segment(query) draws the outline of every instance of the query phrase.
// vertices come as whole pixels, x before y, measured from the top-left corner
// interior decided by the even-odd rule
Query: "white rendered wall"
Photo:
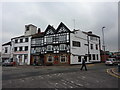
[[[28,55],[27,61],[27,65],[31,64],[30,63],[30,56],[31,42],[31,36],[27,37],[26,37],[15,38],[19,40],[18,41],[21,39],[23,39],[23,43],[17,42],[19,43],[15,43],[15,39],[12,39],[12,51],[13,55],[11,56],[16,55],[19,60],[18,56],[19,58],[19,55],[22,55],[22,64],[24,64],[24,55]],[[23,47],[23,50],[25,49],[25,46],[28,46],[28,51],[22,51],[18,51],[14,52],[14,47],[19,47]],[[25,40],[25,38],[28,38],[28,42],[24,42]],[[18,49],[19,49],[20,48],[18,48]]]
[[[93,60],[93,56],[92,59],[89,61],[94,62],[100,62],[101,61],[100,56],[100,50],[99,41],[99,37],[97,41],[93,40],[89,40],[89,47],[90,54],[96,54],[94,55],[98,54],[98,60],[96,59],[97,60]],[[96,43],[98,46],[98,50],[96,50],[96,45],[95,47]],[[90,45],[93,44],[93,48],[92,50]],[[90,39],[90,38],[89,37],[89,39]]]
[[[78,62],[78,56],[82,56],[88,54],[88,46],[84,45],[88,43],[87,40],[87,36],[80,31],[77,31],[75,34],[73,33],[70,34],[70,47],[71,57],[70,61],[71,59],[70,64],[79,64],[82,62]],[[72,45],[72,41],[79,41],[81,43],[81,47],[73,47]]]
[[[85,34],[81,31],[80,30],[78,31],[74,32],[76,33],[71,33],[70,36],[70,49],[71,55],[70,64],[81,64],[81,62],[78,62],[78,56],[83,56],[81,57],[82,59],[84,55],[85,56],[87,54],[88,54],[88,46],[84,44],[88,44],[87,38],[87,34]],[[89,62],[89,57],[87,57],[87,62],[86,63],[96,62],[100,62],[100,50],[99,46],[100,48],[99,43],[99,38],[97,41],[91,40],[89,40],[89,51],[90,53],[89,54],[93,54],[97,55],[98,53],[98,61],[97,59],[95,60],[94,61],[92,56],[90,61]],[[79,41],[81,43],[81,47],[73,47],[72,45],[72,41]],[[98,50],[96,50],[96,45],[95,47],[96,43],[98,46]],[[93,44],[93,48],[91,51],[91,44]],[[97,56],[94,57],[97,58]]]
[[[32,35],[36,33],[37,33],[37,27],[32,25],[27,25],[29,26],[29,30],[27,32],[25,29],[25,35],[27,36],[28,35]]]
[[[1,55],[2,53],[2,58],[10,58],[11,52],[11,46],[9,45],[4,45],[6,46],[2,46],[2,52]],[[7,53],[5,53],[5,49],[7,46]]]

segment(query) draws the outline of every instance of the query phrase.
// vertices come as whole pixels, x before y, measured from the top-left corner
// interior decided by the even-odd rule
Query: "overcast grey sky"
[[[2,44],[3,43],[10,41],[11,38],[16,36],[23,35],[24,33],[24,26],[31,23],[42,29],[40,30],[44,31],[46,28],[48,24],[52,24],[56,29],[60,22],[62,22],[71,30],[73,30],[74,26],[73,18],[74,20],[75,18],[75,29],[79,29],[83,31],[92,31],[93,33],[98,35],[101,36],[101,43],[102,41],[102,28],[103,26],[107,27],[104,29],[105,39],[105,41],[106,49],[112,51],[117,51],[118,49],[118,3],[116,2],[25,2],[27,3],[19,2],[4,2],[6,3],[2,3],[2,32],[1,31],[0,34],[2,33]]]

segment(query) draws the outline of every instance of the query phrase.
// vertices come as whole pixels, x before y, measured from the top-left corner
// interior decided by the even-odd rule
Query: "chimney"
[[[92,34],[92,31],[87,32],[91,34]]]
[[[41,29],[39,27],[38,29],[38,33],[41,33]]]

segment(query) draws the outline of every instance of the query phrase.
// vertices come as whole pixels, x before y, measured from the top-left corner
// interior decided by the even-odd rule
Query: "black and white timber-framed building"
[[[38,62],[42,64],[44,63],[45,64],[47,63],[60,64],[58,65],[63,64],[70,64],[70,35],[71,31],[61,22],[57,29],[55,30],[53,26],[49,25],[48,26],[45,31],[46,32],[41,32],[37,34],[32,37],[31,48],[31,64],[35,63],[34,62],[35,59],[37,63]]]

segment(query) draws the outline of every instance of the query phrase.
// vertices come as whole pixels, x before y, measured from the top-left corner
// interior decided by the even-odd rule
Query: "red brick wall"
[[[46,63],[50,63],[52,62],[47,62],[47,57],[50,55],[53,57],[53,63],[52,61],[53,65],[69,65],[70,63],[70,55],[68,54],[56,54],[58,55],[54,54],[47,54],[44,56],[44,61],[46,65]],[[61,55],[65,55],[66,57],[66,61],[68,61],[64,63],[60,62],[60,57]],[[55,60],[56,57],[58,57],[58,60]]]
[[[101,62],[105,62],[108,57],[109,59],[109,55],[101,55]]]

